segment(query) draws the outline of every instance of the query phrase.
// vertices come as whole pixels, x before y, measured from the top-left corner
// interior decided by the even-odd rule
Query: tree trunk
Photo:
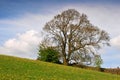
[[[63,63],[64,65],[68,65],[69,63],[68,64],[69,61],[65,58],[64,57]]]

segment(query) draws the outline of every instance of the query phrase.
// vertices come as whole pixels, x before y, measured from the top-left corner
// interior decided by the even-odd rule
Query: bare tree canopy
[[[69,9],[65,11],[64,11],[60,14],[56,15],[51,21],[47,22],[44,28],[43,29],[50,35],[47,35],[47,36],[50,41],[52,40],[61,54],[61,58],[62,58],[64,64],[67,65],[71,61],[75,61],[77,63],[82,63],[91,64],[92,60],[92,59],[96,54],[96,50],[100,49],[102,46],[103,45],[109,45],[109,42],[110,38],[108,34],[108,33],[103,30],[99,29],[98,27],[91,24],[89,20],[88,20],[86,15],[82,13],[82,14],[77,11],[74,9]]]

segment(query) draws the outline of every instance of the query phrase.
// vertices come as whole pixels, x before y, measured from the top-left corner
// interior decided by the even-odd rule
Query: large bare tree
[[[66,65],[67,65],[72,61],[76,62],[77,63],[82,63],[91,64],[92,60],[95,60],[93,59],[96,54],[97,56],[96,51],[102,47],[102,45],[109,45],[109,42],[110,38],[108,34],[108,33],[103,30],[99,29],[98,27],[91,24],[89,20],[88,20],[86,15],[82,13],[82,14],[77,11],[74,9],[69,9],[65,11],[64,11],[60,14],[56,15],[51,21],[47,22],[44,28],[43,28],[48,34],[47,36],[50,41],[53,41],[53,43],[57,48],[61,54],[61,59],[63,60],[63,64]]]

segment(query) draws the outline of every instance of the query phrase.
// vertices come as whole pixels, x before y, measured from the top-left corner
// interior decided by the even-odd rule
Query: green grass
[[[19,58],[7,56],[0,55],[0,80],[120,80],[120,76],[118,75],[109,74],[95,71],[88,70],[72,67],[66,66],[50,63],[39,61],[32,60]]]

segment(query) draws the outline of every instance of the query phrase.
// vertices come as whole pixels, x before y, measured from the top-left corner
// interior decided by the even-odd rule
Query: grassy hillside
[[[60,65],[49,63],[38,61],[31,60],[19,58],[7,56],[0,55],[0,80],[120,80],[120,76],[119,75],[115,75],[104,73],[88,70],[86,70],[78,68],[66,66]]]

